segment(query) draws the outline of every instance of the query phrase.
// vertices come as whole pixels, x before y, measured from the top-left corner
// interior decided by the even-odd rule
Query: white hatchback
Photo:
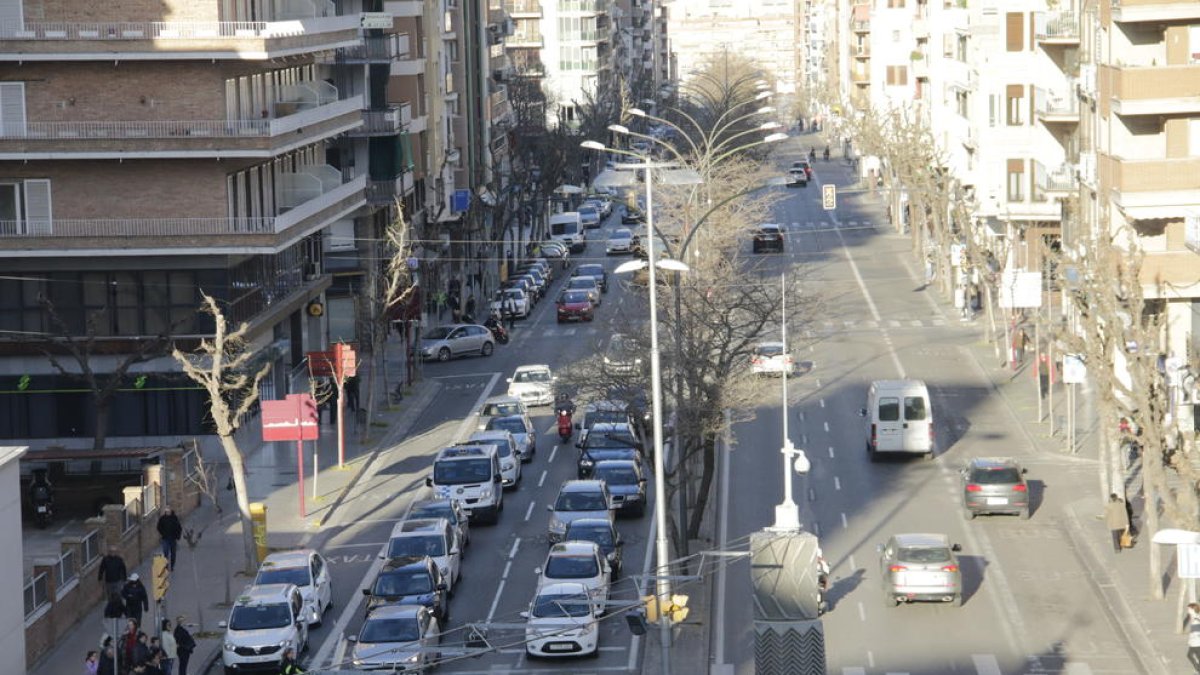
[[[555,379],[549,366],[544,364],[524,365],[517,368],[512,377],[507,379],[508,385],[507,394],[520,400],[527,406],[547,406],[552,404],[554,399],[553,386]]]
[[[265,558],[261,564],[253,585],[260,586],[271,584],[293,584],[300,589],[305,603],[305,618],[309,625],[319,625],[325,612],[331,606],[331,580],[327,562],[317,551],[309,549],[272,553]]]
[[[605,556],[594,541],[565,541],[551,546],[544,566],[537,569],[539,574],[538,589],[564,582],[576,582],[584,585],[596,606],[597,612],[602,613],[609,595],[611,576],[611,568]]]
[[[599,615],[585,585],[577,582],[553,584],[539,588],[528,610],[520,615],[527,620],[526,635],[526,648],[528,656],[547,657],[582,656],[596,653],[598,647]]]
[[[754,347],[751,357],[751,374],[791,375],[795,374],[795,364],[792,356],[784,351],[784,346],[782,342],[761,342]]]
[[[606,245],[606,254],[611,255],[619,253],[628,253],[632,252],[633,242],[633,232],[627,228],[619,228],[614,230],[607,240]]]

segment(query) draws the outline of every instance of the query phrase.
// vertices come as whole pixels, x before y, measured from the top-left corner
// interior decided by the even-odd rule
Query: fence
[[[56,599],[61,598],[68,589],[68,584],[78,578],[78,574],[75,564],[75,555],[73,551],[64,551],[55,566],[56,580]]]
[[[91,562],[101,557],[100,530],[92,530],[82,538],[81,547],[82,558],[80,566],[80,570],[87,567],[92,563]]]
[[[50,598],[48,597],[47,576],[44,572],[34,577],[25,585],[24,592],[24,601],[25,617],[28,622],[30,617],[43,607],[50,603]]]
[[[140,500],[135,500],[125,505],[122,511],[122,535],[128,534],[134,527],[138,525],[139,521]]]

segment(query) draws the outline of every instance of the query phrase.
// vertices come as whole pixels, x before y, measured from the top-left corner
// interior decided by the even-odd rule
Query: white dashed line
[[[857,571],[857,566],[854,559],[852,553],[848,558],[848,560],[851,571]]]
[[[834,458],[835,454],[834,448],[831,445],[828,449],[829,456],[830,458]]]
[[[829,432],[830,430],[829,423],[827,422],[823,422],[824,431]]]
[[[514,559],[520,544],[520,538],[515,539],[508,556],[509,561],[510,560]]]
[[[506,564],[502,574],[502,579],[506,580],[508,576],[511,569],[512,563],[510,559]]]
[[[866,620],[865,608],[862,602],[858,602],[857,605],[858,609],[858,613],[861,621],[865,622]]]
[[[548,459],[548,463],[552,463],[555,457],[557,450],[559,446],[555,445],[552,449],[550,455]]]
[[[841,522],[843,529],[848,529],[848,521],[846,516],[844,512],[840,513],[841,518]]]
[[[840,491],[841,489],[840,478],[836,476],[834,478],[835,491],[836,490]]]
[[[524,517],[524,521],[528,522],[530,520],[535,504],[534,502],[531,502]]]
[[[538,487],[540,488],[542,487],[547,476],[547,471],[543,470],[538,482]]]
[[[826,406],[825,401],[824,399],[820,399],[819,402],[819,404],[821,408],[825,408]]]

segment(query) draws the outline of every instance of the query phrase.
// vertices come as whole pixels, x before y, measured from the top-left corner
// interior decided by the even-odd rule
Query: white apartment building
[[[668,12],[667,22],[671,48],[679,79],[684,81],[705,62],[724,52],[737,53],[757,63],[775,79],[777,93],[794,94],[803,78],[802,61],[805,49],[797,38],[798,29],[804,26],[804,6],[793,0],[761,0],[757,2],[736,2],[728,0],[666,0],[665,5]]]

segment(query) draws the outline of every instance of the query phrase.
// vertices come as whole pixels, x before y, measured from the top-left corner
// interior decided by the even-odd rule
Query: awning
[[[1200,213],[1200,204],[1178,205],[1167,205],[1121,206],[1121,210],[1127,218],[1134,220],[1156,220],[1160,219],[1181,220],[1189,216]]]
[[[593,187],[613,188],[630,187],[638,183],[636,172],[630,171],[603,170],[596,178],[593,182]]]

